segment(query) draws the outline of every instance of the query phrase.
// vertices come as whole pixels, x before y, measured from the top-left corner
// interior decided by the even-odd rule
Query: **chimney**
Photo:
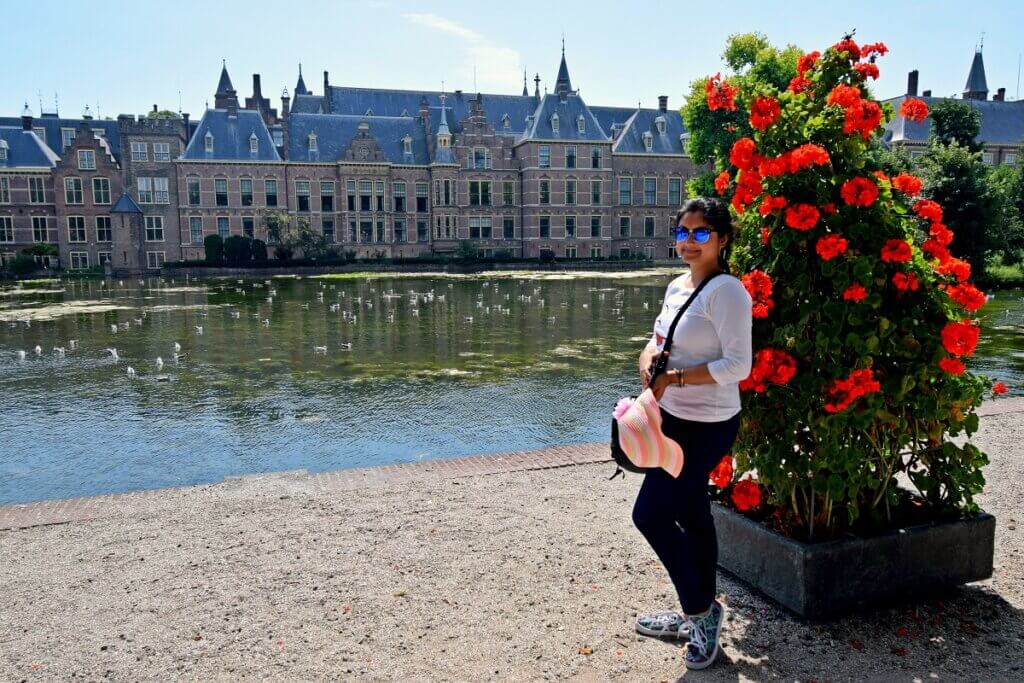
[[[659,107],[659,111],[663,112],[667,112],[668,96],[666,95],[662,95],[658,97]]]
[[[152,110],[154,114],[158,113],[158,108],[157,104],[153,104],[153,108]]]
[[[921,93],[923,97],[931,97],[932,95],[932,91],[930,90],[925,90]]]
[[[419,115],[425,127],[429,130],[429,106],[428,102],[425,97],[422,97],[419,103]]]
[[[908,72],[907,91],[906,95],[917,97],[918,87],[919,73],[916,69]]]
[[[190,116],[189,113],[182,113],[181,116],[182,116],[185,135],[186,140],[189,140],[191,137],[191,132],[189,126],[189,120]]]
[[[323,76],[323,93],[325,97],[329,95],[329,86],[330,88],[329,80],[328,71],[324,69]]]
[[[232,118],[237,117],[239,104],[238,103],[237,97],[229,97],[226,103],[227,116]]]
[[[33,127],[33,116],[32,112],[26,103],[21,115],[22,125],[23,130],[27,131],[31,131]]]
[[[281,98],[282,106],[282,119],[287,119],[289,115],[289,109],[290,99],[289,94],[287,88],[284,88]]]
[[[258,100],[262,99],[261,84],[261,78],[259,74],[253,74],[253,99]]]
[[[998,101],[1002,102],[1005,101],[1005,93],[1006,89],[1003,87],[998,89],[994,97],[993,96],[993,101]]]

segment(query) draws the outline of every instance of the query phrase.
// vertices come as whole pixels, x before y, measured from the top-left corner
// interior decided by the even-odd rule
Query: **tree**
[[[32,273],[39,269],[39,265],[31,255],[24,252],[8,263],[7,269],[17,277],[23,277]]]
[[[268,238],[268,243],[274,245],[274,252],[276,257],[283,262],[289,261],[295,248],[291,245],[291,238],[294,234],[294,230],[287,212],[274,210],[263,210],[260,214],[260,219]]]
[[[976,140],[980,132],[981,120],[980,112],[969,105],[953,99],[943,99],[933,103],[930,109],[930,115],[932,122],[929,137],[945,145],[955,142],[972,152],[979,152],[983,146]]]
[[[244,235],[234,235],[228,237],[224,242],[223,252],[225,260],[230,264],[235,265],[246,265],[250,263],[252,259],[252,239]]]
[[[252,258],[255,263],[261,264],[265,264],[268,259],[266,244],[263,240],[254,239],[252,245]]]
[[[455,254],[456,259],[462,262],[469,262],[476,261],[478,257],[478,250],[476,245],[470,240],[461,240]]]
[[[920,166],[921,176],[924,181],[924,195],[944,207],[945,223],[955,236],[949,247],[951,254],[969,261],[973,277],[983,279],[987,252],[992,243],[986,236],[986,232],[993,223],[996,215],[988,186],[988,167],[983,163],[979,152],[973,152],[954,140],[946,145],[934,139],[921,160]]]
[[[1001,165],[992,168],[989,172],[987,183],[988,203],[992,206],[994,218],[989,228],[985,232],[987,240],[986,249],[990,252],[998,253],[1004,265],[1016,265],[1024,261],[1024,169]]]
[[[207,235],[204,239],[204,244],[205,260],[207,264],[219,264],[223,262],[224,256],[224,241],[218,234]]]
[[[148,118],[164,117],[173,118],[181,118],[176,112],[169,110],[163,109],[165,110],[154,111],[150,110],[147,114]]]
[[[305,259],[321,259],[329,254],[329,246],[324,235],[313,230],[308,219],[304,217],[300,217],[297,222],[297,229],[295,233],[287,238],[286,242],[291,249],[300,251]]]

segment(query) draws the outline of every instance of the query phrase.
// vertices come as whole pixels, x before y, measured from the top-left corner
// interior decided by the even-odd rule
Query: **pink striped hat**
[[[684,454],[678,442],[665,436],[662,431],[662,419],[659,405],[651,389],[645,389],[618,420],[618,435],[621,448],[636,466],[648,468],[659,467],[674,477],[678,477],[684,464]]]

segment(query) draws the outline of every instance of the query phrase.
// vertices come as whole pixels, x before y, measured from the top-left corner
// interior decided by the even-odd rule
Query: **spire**
[[[298,79],[295,87],[294,96],[310,94],[303,80],[301,63],[298,64],[299,68]]]
[[[445,101],[447,96],[442,92],[440,96],[441,110],[441,117],[437,132],[440,135],[450,135],[450,131],[447,122]]]
[[[234,91],[230,78],[226,69],[226,60],[222,60],[222,70],[217,88],[216,95],[224,95]]]
[[[541,79],[539,77],[539,73],[536,73],[534,81],[535,83],[535,92],[534,94],[535,100],[539,101],[540,97],[540,93],[539,84]]]
[[[573,92],[566,62],[564,46],[564,36],[563,38],[562,53],[561,60],[557,76],[555,88],[556,93],[561,97],[565,94],[572,94]]]
[[[527,73],[524,68],[523,81],[523,87],[522,96],[529,96],[527,85]]]
[[[983,100],[987,99],[988,90],[981,48],[979,47],[975,53],[963,94],[963,99]]]

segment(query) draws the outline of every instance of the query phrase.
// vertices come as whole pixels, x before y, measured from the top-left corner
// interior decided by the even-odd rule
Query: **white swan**
[[[42,350],[41,346],[37,344],[34,349],[34,351],[37,356],[41,355],[42,351]]]

